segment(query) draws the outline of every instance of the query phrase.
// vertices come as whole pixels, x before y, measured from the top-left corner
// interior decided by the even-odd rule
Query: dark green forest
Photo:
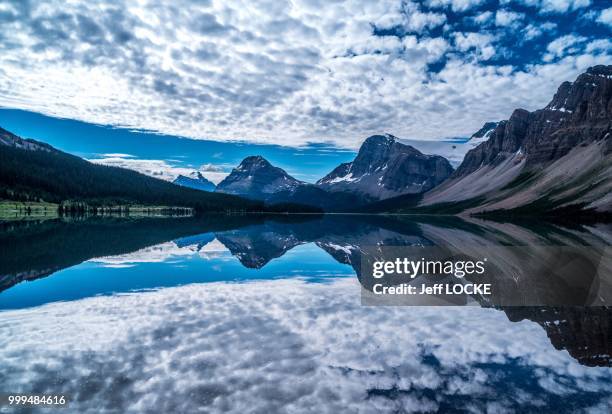
[[[62,152],[42,143],[32,140],[24,140],[3,130],[5,137],[12,139],[8,146],[0,144],[0,200],[60,203],[84,203],[88,206],[103,206],[139,204],[188,207],[201,211],[260,211],[266,209],[262,202],[243,199],[236,196],[205,192],[182,187],[126,169],[93,164],[81,158]],[[28,149],[22,149],[23,145],[35,144]]]

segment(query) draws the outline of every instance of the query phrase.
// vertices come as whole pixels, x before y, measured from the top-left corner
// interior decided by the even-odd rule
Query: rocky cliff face
[[[304,183],[293,178],[282,169],[271,165],[267,160],[260,156],[251,156],[246,158],[222,181],[217,186],[215,191],[225,193],[239,195],[262,200],[266,200],[273,194],[285,191],[291,191]]]
[[[509,120],[499,122],[493,131],[490,132],[489,139],[467,153],[464,160],[457,169],[452,176],[453,178],[465,176],[475,171],[485,165],[498,165],[506,159],[518,152],[520,148],[528,127],[531,115],[527,110],[517,109],[513,113]]]
[[[480,197],[485,199],[476,210],[512,209],[537,202],[550,208],[566,207],[573,205],[588,209],[611,210],[612,201],[608,195],[612,187],[610,165],[612,149],[612,66],[597,66],[590,68],[573,82],[563,82],[552,100],[545,108],[532,112],[521,109],[515,110],[508,120],[499,122],[487,140],[468,152],[464,160],[447,182],[424,196],[424,205],[448,202],[455,202]]]
[[[357,156],[353,162],[341,164],[329,174],[317,182],[317,186],[327,191],[336,192],[342,191],[360,194],[367,199],[378,200],[406,194],[415,194],[424,192],[434,187],[446,179],[453,171],[449,162],[441,156],[423,154],[414,148],[398,142],[396,138],[388,135],[375,135],[367,138],[361,147]]]
[[[186,187],[196,189],[203,191],[207,191],[211,192],[215,190],[215,185],[207,179],[199,172],[195,172],[192,176],[179,175],[173,182],[175,184]]]
[[[528,165],[534,165],[551,162],[562,157],[578,145],[586,145],[609,137],[612,126],[612,66],[596,66],[589,69],[572,83],[566,82],[562,84],[554,98],[545,109],[533,113],[533,120],[524,140],[524,146]],[[609,154],[610,147],[606,149]]]
[[[526,160],[527,166],[543,166],[564,156],[577,146],[584,145],[603,139],[610,133],[612,122],[612,66],[597,66],[590,68],[575,81],[562,83],[551,102],[543,109],[532,112],[520,109],[515,110],[509,119],[498,124],[487,141],[467,154],[464,161],[453,175],[454,178],[464,176],[484,165],[497,165],[509,157],[520,151]]]

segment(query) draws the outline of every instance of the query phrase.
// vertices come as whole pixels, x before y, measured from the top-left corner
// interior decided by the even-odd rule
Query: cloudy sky
[[[228,142],[304,147],[316,143],[354,151],[368,134],[388,132],[406,139],[432,140],[469,136],[486,121],[506,119],[514,108],[536,109],[546,104],[561,81],[572,80],[590,65],[612,62],[612,8],[607,0],[425,0],[351,1],[283,0],[138,2],[109,1],[0,1],[0,106],[90,123],[146,130],[173,136]]]

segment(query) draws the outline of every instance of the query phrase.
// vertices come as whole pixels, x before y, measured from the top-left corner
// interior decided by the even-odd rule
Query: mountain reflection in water
[[[612,242],[609,226],[570,229],[542,225],[537,228],[492,222],[379,216],[212,216],[205,218],[98,219],[3,223],[0,235],[0,309],[32,308],[2,311],[0,381],[24,392],[69,393],[79,399],[80,411],[99,405],[111,410],[128,411],[134,402],[158,411],[190,412],[195,406],[214,410],[278,410],[282,407],[357,407],[395,411],[435,411],[463,404],[474,404],[474,411],[545,407],[560,411],[607,408],[612,377],[612,310],[608,307],[505,307],[498,308],[360,307],[358,283],[363,249],[369,246],[442,246],[464,252],[481,246],[585,246],[606,250]],[[172,398],[163,381],[178,381],[184,375],[192,380]],[[505,386],[517,395],[499,394],[499,406],[488,406],[487,397]],[[26,375],[29,365],[45,358],[55,361]],[[219,352],[245,356],[243,361],[222,361]],[[520,278],[513,282],[537,293],[538,286]],[[557,396],[572,396],[573,404],[560,405]],[[598,280],[594,287],[609,286],[611,280]],[[96,325],[105,338],[92,331]],[[453,342],[460,350],[451,352]]]

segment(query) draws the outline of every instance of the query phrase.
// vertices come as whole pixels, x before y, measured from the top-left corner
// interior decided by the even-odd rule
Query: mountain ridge
[[[307,183],[296,179],[280,168],[274,166],[262,156],[248,156],[216,187],[216,192],[239,195],[269,202],[291,202],[319,207],[329,211],[348,211],[373,201],[406,194],[419,194],[438,184],[451,174],[452,168],[448,160],[441,156],[424,154],[413,147],[399,142],[396,137],[388,134],[370,136],[363,143],[354,161],[340,164],[329,173],[314,184]]]
[[[215,184],[210,181],[203,176],[198,170],[193,177],[183,175],[179,175],[173,182],[175,184],[181,186],[208,192],[213,192],[216,188]]]
[[[5,200],[67,204],[81,208],[102,206],[143,204],[193,208],[197,211],[260,211],[274,208],[257,201],[252,201],[232,195],[209,193],[178,186],[169,182],[147,176],[132,170],[95,164],[73,155],[61,151],[45,143],[31,139],[24,139],[4,129],[0,129],[0,200]]]
[[[489,139],[467,153],[462,163],[446,182],[426,193],[420,203],[420,207],[430,207],[437,204],[465,202],[481,197],[485,198],[465,210],[465,214],[481,214],[495,211],[498,215],[505,211],[511,211],[515,214],[533,214],[570,207],[574,210],[608,212],[612,210],[612,173],[610,168],[612,148],[611,130],[612,126],[612,66],[599,66],[590,68],[573,82],[563,82],[547,106],[532,112],[517,108],[507,120],[499,122],[491,134]]]
[[[240,195],[255,199],[260,199],[264,200],[273,194],[283,191],[290,191],[305,183],[294,178],[281,168],[273,166],[270,162],[260,155],[245,157],[238,166],[232,170],[230,174],[216,186],[215,192],[229,194]]]

